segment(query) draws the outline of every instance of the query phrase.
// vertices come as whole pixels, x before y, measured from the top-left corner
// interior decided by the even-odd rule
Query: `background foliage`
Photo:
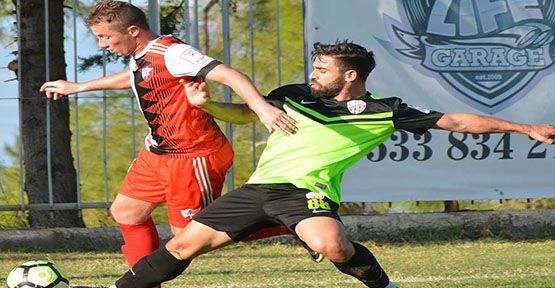
[[[142,139],[148,130],[136,102],[129,91],[108,92],[108,97],[104,100],[101,93],[90,94],[100,98],[79,99],[79,131],[73,131],[73,144],[79,136],[80,151],[73,151],[74,158],[79,153],[80,181],[83,202],[105,202],[113,199],[133,157],[141,147]],[[231,28],[232,66],[252,77],[260,91],[265,94],[282,84],[304,82],[303,13],[301,0],[279,0],[280,30],[280,58],[281,74],[277,74],[278,57],[275,1],[253,0],[254,54],[254,72],[251,67],[249,8],[246,0],[231,1]],[[236,154],[234,174],[236,187],[244,183],[253,170],[253,146],[258,157],[264,147],[267,133],[261,124],[233,126],[233,141]],[[443,202],[401,202],[397,203],[345,203],[340,210],[345,214],[373,214],[393,212],[419,212],[442,211]],[[13,160],[11,165],[0,165],[0,203],[10,205],[21,204],[19,177],[18,144],[17,140],[15,146],[3,148]],[[200,39],[200,46],[207,49],[203,52],[223,61],[221,7],[215,4],[207,13],[208,22],[200,24],[208,30],[208,36]],[[479,210],[534,209],[555,208],[555,199],[537,200],[483,201],[479,202],[461,201],[461,209]],[[184,25],[181,21],[182,0],[162,1],[162,34],[180,34]],[[88,227],[114,225],[105,208],[82,210]],[[21,212],[0,212],[0,229],[26,226],[25,215]],[[5,0],[0,0],[0,18],[6,23],[14,22],[12,2]],[[102,63],[101,53],[80,60],[80,70],[100,69],[98,65]],[[6,45],[14,42],[14,26],[1,25],[0,30],[0,41]],[[211,94],[217,99],[223,101],[223,86],[210,83]],[[106,156],[107,172],[103,170],[102,146],[103,124],[106,128]],[[91,1],[79,1],[78,16],[86,15]],[[155,213],[155,221],[166,222],[165,209],[158,209]],[[66,21],[70,21],[73,1],[66,1]],[[132,151],[132,122],[137,132],[135,137],[136,151]],[[107,61],[123,63],[127,60],[110,56]],[[201,13],[208,1],[199,1]],[[131,105],[135,105],[134,122],[131,115]],[[233,96],[233,102],[240,102],[239,97]],[[75,123],[71,122],[71,129],[75,130]],[[75,121],[75,115],[71,115],[71,120]],[[219,123],[224,130],[225,123]]]

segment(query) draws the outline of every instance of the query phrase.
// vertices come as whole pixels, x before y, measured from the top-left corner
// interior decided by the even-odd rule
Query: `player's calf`
[[[128,268],[134,265],[142,258],[147,255],[148,255],[159,247],[159,237],[157,229],[153,220],[150,218],[143,222],[136,224],[118,224],[124,240],[124,244],[121,250],[128,264]]]
[[[174,257],[165,247],[162,247],[140,260],[127,272],[121,278],[116,281],[115,285],[119,288],[149,288],[157,285],[165,281],[173,279],[179,275],[188,267],[192,260],[180,260]]]

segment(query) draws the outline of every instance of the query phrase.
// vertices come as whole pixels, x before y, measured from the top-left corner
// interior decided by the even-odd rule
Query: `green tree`
[[[49,202],[48,188],[51,183],[53,193],[51,198],[56,203],[70,203],[76,201],[76,181],[70,144],[71,134],[69,127],[69,108],[67,99],[48,102],[43,93],[38,92],[41,84],[50,79],[66,79],[65,62],[63,44],[63,33],[59,32],[64,30],[63,0],[48,1],[48,33],[45,33],[45,12],[44,1],[40,0],[20,1],[20,5],[17,9],[21,37],[18,41],[20,46],[21,70],[19,76],[20,86],[21,124],[25,178],[25,190],[30,204],[45,203]],[[28,216],[30,227],[82,227],[84,224],[78,212],[74,210],[55,210],[49,213],[43,211],[31,210]],[[51,176],[48,172],[47,133],[47,108],[50,113]],[[48,79],[46,71],[47,61],[57,65],[50,65]],[[44,47],[47,40],[50,55],[46,55]]]
[[[278,75],[276,7],[276,1],[260,0],[252,0],[254,48],[254,72],[251,68],[249,5],[249,1],[232,1],[230,9],[230,20],[231,66],[254,78],[255,84],[262,94],[266,94],[279,86],[278,79],[281,79],[281,84],[298,83],[304,82],[304,54],[302,4],[302,0],[279,0],[280,30],[280,46],[281,54],[280,61],[281,75]],[[255,139],[253,148],[252,125],[233,125],[233,140],[235,155],[234,169],[236,186],[243,184],[253,171],[252,149],[256,147],[257,157],[265,146],[267,135],[266,127],[257,122],[255,126]],[[223,61],[223,50],[221,16],[221,6],[214,6],[219,9],[209,9],[209,15],[203,18],[209,20],[210,24],[202,23],[208,27],[207,34],[212,36],[208,39],[201,37],[199,46],[208,48],[205,53]],[[223,85],[210,85],[211,93],[216,99],[223,101]],[[238,96],[233,96],[233,102],[242,102]]]
[[[231,65],[248,75],[253,75],[257,86],[264,95],[278,86],[278,77],[283,84],[304,82],[304,62],[302,0],[280,0],[280,23],[281,75],[277,70],[276,23],[276,2],[267,0],[252,0],[254,16],[254,50],[255,70],[251,71],[249,12],[249,0],[231,1],[230,13],[231,35]],[[108,92],[106,99],[79,99],[79,152],[64,144],[65,149],[72,149],[72,155],[80,154],[80,189],[83,202],[103,202],[112,200],[132,160],[132,140],[132,126],[130,105],[137,105],[130,92]],[[252,172],[252,125],[235,125],[234,129],[235,173],[235,186],[243,184]],[[203,5],[211,4],[211,9],[203,9],[207,6],[201,6],[199,11],[207,11],[207,37],[201,35],[201,47],[209,47],[204,52],[223,61],[223,44],[221,38],[221,8],[218,1],[199,1]],[[19,186],[18,153],[14,147],[3,147],[14,161],[7,167],[0,166],[0,199],[2,204],[20,204]],[[472,204],[468,201],[461,201],[461,209],[495,209],[554,208],[555,199],[528,202],[512,200],[499,205],[498,201],[489,201]],[[182,0],[162,1],[162,34],[180,34]],[[83,211],[83,217],[87,226],[102,226],[114,224],[108,215],[106,209],[88,209]],[[443,201],[418,203],[410,202],[395,203],[394,208],[410,211],[442,211]],[[2,217],[5,213],[0,213],[0,228],[25,225],[24,214],[10,212],[10,216]],[[136,150],[141,148],[142,139],[148,130],[141,113],[135,113]],[[381,213],[387,212],[387,203],[381,204],[345,205],[346,214],[357,209],[365,213],[371,209]],[[33,98],[25,100],[28,105],[38,105],[30,111],[44,118],[44,95],[22,94]],[[255,146],[258,156],[264,147],[267,136],[264,125],[256,124]],[[82,69],[93,69],[102,62],[101,54],[82,60]],[[106,106],[106,176],[103,168],[104,160],[102,156],[103,112]],[[59,133],[55,137],[66,140],[70,138],[75,142],[76,133],[70,134],[66,129],[56,128],[52,133]],[[223,101],[223,86],[214,84],[210,88],[213,95],[217,100]],[[71,129],[75,128],[74,115],[70,115],[69,120],[52,120]],[[37,66],[45,61],[33,56],[37,64],[32,68],[44,78],[45,67]],[[12,8],[2,5],[0,9],[0,17],[13,17]],[[25,126],[38,135],[45,125],[41,123]],[[160,209],[155,212],[156,222],[165,222],[165,210]],[[75,99],[70,98],[69,102],[58,102],[64,111],[73,106]],[[75,178],[64,182],[75,196]],[[84,15],[88,7],[80,1],[78,15]],[[35,87],[45,81],[39,79],[40,75],[24,83],[35,81]],[[44,19],[33,22],[36,29],[43,27]],[[49,10],[62,11],[59,2]],[[51,74],[51,79],[65,77],[65,74]],[[32,157],[24,161],[44,162],[39,158]],[[110,61],[124,61],[126,60],[111,56]],[[45,193],[47,185],[42,181],[41,192]],[[45,1],[38,1],[35,10],[43,10],[39,4]],[[28,91],[35,93],[39,89],[30,87]],[[44,43],[38,46],[37,51],[43,51]],[[8,35],[5,29],[0,31],[0,35]],[[66,20],[72,10],[66,9]],[[233,100],[239,102],[239,97],[234,96]],[[4,0],[0,0],[0,4],[9,3]],[[107,199],[105,195],[106,190],[110,193]],[[36,31],[44,37],[45,32]],[[71,5],[72,1],[66,1],[66,5]],[[75,177],[70,170],[69,177]],[[42,163],[43,175],[46,170]],[[21,1],[29,4],[33,1]],[[65,65],[55,65],[59,68]],[[222,128],[226,125],[219,123]],[[45,139],[44,133],[40,138]]]
[[[112,91],[107,93],[107,98],[80,100],[79,105],[79,151],[73,151],[74,155],[80,154],[80,190],[83,202],[111,202],[115,195],[133,159],[133,155],[137,154],[143,142],[142,140],[148,129],[141,113],[135,113],[133,120],[130,105],[137,105],[135,100],[130,91]],[[115,223],[109,218],[106,209],[87,209],[83,213],[87,226],[109,226]],[[132,149],[133,136],[132,132],[133,124],[136,132],[136,152]],[[106,135],[106,144],[103,148],[103,135]],[[75,125],[72,116],[71,128]],[[105,148],[105,160],[102,156]],[[74,134],[73,142],[77,140]],[[106,170],[102,167],[106,163]],[[109,193],[107,198],[105,192]]]

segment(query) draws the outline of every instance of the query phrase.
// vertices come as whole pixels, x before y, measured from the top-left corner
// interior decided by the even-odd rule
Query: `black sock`
[[[127,272],[119,279],[115,283],[118,288],[151,288],[165,281],[173,279],[182,273],[188,266],[191,262],[191,260],[180,260],[176,258],[163,246],[158,249],[149,255],[144,257],[140,260]]]
[[[383,288],[387,286],[389,282],[389,279],[387,275],[383,270],[374,256],[368,249],[360,244],[353,242],[355,253],[349,261],[345,263],[338,263],[332,262],[343,273],[353,276],[363,282],[367,287],[376,288]]]

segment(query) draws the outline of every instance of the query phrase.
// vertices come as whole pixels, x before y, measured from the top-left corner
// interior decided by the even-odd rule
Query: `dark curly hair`
[[[336,41],[335,44],[323,44],[317,41],[314,45],[314,50],[312,53],[312,60],[321,55],[329,56],[339,61],[338,62],[339,67],[342,71],[355,70],[364,82],[374,68],[375,68],[376,64],[374,57],[374,53],[359,45],[348,41],[347,39],[342,41]]]

